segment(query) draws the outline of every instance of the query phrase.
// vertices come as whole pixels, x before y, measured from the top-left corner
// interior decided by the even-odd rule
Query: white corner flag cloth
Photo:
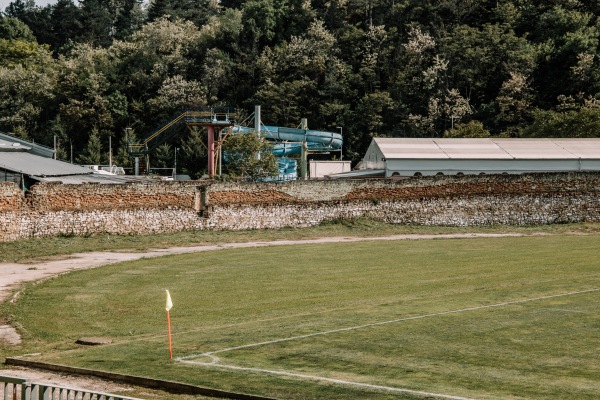
[[[167,313],[173,306],[173,305],[169,291],[170,290],[166,290],[166,308],[165,306]]]

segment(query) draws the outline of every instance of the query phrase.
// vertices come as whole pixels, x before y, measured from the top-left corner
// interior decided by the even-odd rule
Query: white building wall
[[[380,149],[377,145],[374,139],[369,146],[362,161],[362,169],[385,169],[386,165],[385,160],[383,154]]]
[[[499,174],[503,173],[518,174],[532,172],[559,172],[582,171],[600,171],[600,160],[517,160],[513,159],[507,160],[467,160],[445,159],[394,159],[385,161],[386,177],[398,175],[403,176],[412,176],[417,175],[430,176],[439,174],[452,175],[461,173],[466,175],[479,174]]]
[[[336,174],[345,172],[349,172],[351,169],[351,161],[323,161],[311,160],[309,162],[310,178],[321,178],[327,175]]]

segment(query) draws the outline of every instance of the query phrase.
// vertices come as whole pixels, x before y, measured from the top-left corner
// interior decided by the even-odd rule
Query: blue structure
[[[237,112],[234,108],[222,107],[199,107],[177,112],[167,121],[141,139],[134,142],[128,140],[128,151],[131,156],[136,157],[136,176],[137,174],[138,157],[146,157],[146,171],[150,168],[149,153],[168,140],[181,133],[187,128],[194,126],[207,127],[208,175],[215,176],[215,169],[216,155],[221,149],[225,131],[229,134],[245,134],[257,130],[259,125],[255,125],[255,129],[242,126],[237,121]],[[260,135],[273,144],[273,153],[278,159],[279,175],[272,180],[294,180],[298,178],[298,161],[287,156],[300,154],[303,162],[303,170],[307,171],[304,164],[306,152],[324,152],[337,151],[341,153],[343,141],[341,133],[304,129],[290,128],[260,125]],[[260,106],[256,106],[254,117],[256,122],[260,122]],[[215,130],[220,130],[219,137],[215,139]]]
[[[296,159],[290,158],[286,156],[302,154],[302,149],[304,145],[307,152],[318,152],[341,151],[343,143],[342,133],[303,129],[269,126],[261,126],[260,135],[269,141],[273,143],[273,153],[278,159],[279,176],[273,180],[296,180],[298,177],[298,163]],[[231,127],[231,134],[246,134],[255,130],[253,128],[238,126]]]

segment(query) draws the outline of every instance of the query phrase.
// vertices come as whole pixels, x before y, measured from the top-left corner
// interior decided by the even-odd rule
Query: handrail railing
[[[0,376],[0,400],[141,400],[141,399],[106,393],[88,390],[31,382],[31,380],[4,376]]]
[[[142,143],[144,145],[145,145],[163,132],[170,128],[174,125],[178,123],[184,118],[186,117],[186,113],[183,113],[171,120],[166,124],[147,137],[146,137]]]
[[[180,114],[173,117],[164,125],[159,128],[143,139],[143,144],[146,144],[151,141],[163,132],[170,128],[174,125],[178,123],[183,119],[201,118],[202,122],[211,123],[209,122],[217,123],[219,122],[229,124],[230,122],[230,116],[232,113],[232,109],[207,107],[205,108],[190,109],[182,112]],[[195,122],[194,120],[189,122]]]
[[[143,138],[138,140],[134,143],[132,142],[128,143],[128,150],[130,154],[141,155],[146,154],[153,149],[178,133],[177,129],[182,126],[203,125],[228,126],[233,125],[236,117],[236,109],[225,107],[196,107],[180,111],[174,114],[167,122],[163,124]]]

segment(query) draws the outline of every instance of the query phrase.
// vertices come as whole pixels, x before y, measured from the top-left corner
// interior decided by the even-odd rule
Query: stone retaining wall
[[[11,182],[0,182],[0,213],[6,211],[11,211],[22,210],[27,208],[27,204],[25,198],[22,193],[20,189],[15,183]]]
[[[177,181],[177,182],[134,183],[128,184],[97,184],[65,185],[59,182],[45,183],[40,183],[32,186],[27,196],[31,203],[33,209],[37,211],[64,211],[71,210],[84,211],[144,209],[192,208],[194,203],[194,194],[198,183]]]
[[[93,184],[71,185],[52,183],[36,184],[25,196],[14,183],[0,183],[0,242],[33,237],[64,235],[91,235],[100,233],[123,234],[146,234],[187,230],[221,229],[226,230],[279,228],[284,226],[299,227],[314,225],[329,220],[367,217],[391,223],[402,224],[463,226],[499,224],[522,225],[593,221],[600,222],[600,173],[565,173],[560,174],[497,175],[454,177],[424,177],[401,180],[303,181],[276,183],[159,182],[150,184],[104,185]]]
[[[256,183],[243,185],[235,184],[218,184],[210,188],[208,202],[214,205],[229,204],[253,204],[298,203],[346,200],[400,200],[404,199],[469,197],[493,195],[509,195],[559,193],[587,193],[600,191],[600,174],[592,173],[565,173],[560,174],[494,175],[472,176],[443,176],[423,177],[398,180],[356,180],[314,181],[295,181],[273,184]]]

